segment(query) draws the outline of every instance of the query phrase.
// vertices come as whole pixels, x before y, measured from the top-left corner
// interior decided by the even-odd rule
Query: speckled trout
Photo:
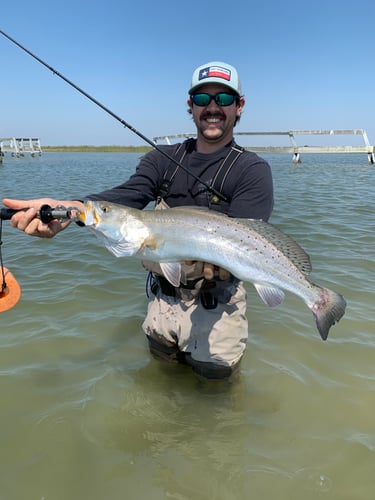
[[[253,283],[262,300],[271,307],[279,305],[285,297],[284,291],[290,292],[300,297],[312,312],[319,332],[323,340],[327,339],[330,327],[336,323],[344,315],[346,303],[342,296],[333,291],[316,285],[308,279],[311,269],[310,258],[302,248],[291,238],[274,226],[261,220],[231,218],[215,211],[193,207],[181,207],[153,211],[136,209],[103,201],[89,201],[85,201],[85,211],[80,213],[79,218],[88,228],[94,232],[104,246],[117,257],[132,256],[142,260],[159,262],[165,276],[173,286],[180,286],[181,268],[180,262],[188,260],[208,262],[227,270],[240,280]]]

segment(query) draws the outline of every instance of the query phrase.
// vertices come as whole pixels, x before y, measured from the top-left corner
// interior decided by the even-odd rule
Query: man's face
[[[193,118],[197,128],[198,134],[202,136],[207,141],[211,143],[218,142],[224,140],[231,140],[233,133],[233,129],[236,118],[240,116],[245,102],[243,98],[235,99],[232,105],[226,106],[220,106],[212,99],[210,103],[206,106],[199,106],[193,103],[192,99],[188,98],[188,105],[191,109]],[[233,93],[229,88],[219,84],[209,84],[201,86],[196,93],[206,93],[213,96],[220,92]]]

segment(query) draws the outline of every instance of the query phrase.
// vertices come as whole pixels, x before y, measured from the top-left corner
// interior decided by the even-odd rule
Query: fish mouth
[[[80,222],[81,222],[86,225],[86,215],[84,211],[79,211],[76,216],[76,220]]]
[[[84,211],[79,211],[77,218],[79,221],[85,224],[85,226],[95,226],[98,224],[99,220],[96,209],[95,210],[94,204],[90,201],[85,201],[85,206]]]

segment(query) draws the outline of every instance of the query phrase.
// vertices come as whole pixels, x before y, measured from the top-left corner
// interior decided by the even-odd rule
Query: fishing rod
[[[187,169],[182,163],[171,156],[165,151],[159,147],[151,140],[88,93],[29,50],[16,40],[1,29],[0,34],[2,35],[56,75],[123,125],[135,134],[169,160],[175,164],[201,184],[211,193],[219,199],[227,201],[226,197],[195,174]],[[0,208],[0,312],[6,311],[13,307],[19,300],[21,296],[21,288],[12,274],[3,264],[1,249],[2,243],[1,239],[2,233],[2,221],[11,219],[14,214],[20,211],[7,208]],[[79,210],[75,207],[64,208],[60,206],[53,208],[48,205],[43,205],[37,213],[37,217],[44,223],[48,223],[55,219],[62,221],[67,220],[77,220]]]
[[[1,34],[48,69],[55,75],[62,79],[68,84],[111,116],[151,146],[199,182],[213,194],[223,201],[227,201],[227,198],[223,194],[212,187],[198,176],[189,170],[181,163],[155,144],[154,142],[104,105],[88,93],[47,63],[5,32],[0,29],[0,34]]]

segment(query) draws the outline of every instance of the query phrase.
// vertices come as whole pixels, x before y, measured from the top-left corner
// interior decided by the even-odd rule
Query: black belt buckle
[[[204,280],[200,292],[200,297],[201,303],[204,308],[208,310],[212,310],[216,308],[218,304],[218,300],[216,296],[211,292],[212,289],[216,287],[216,282],[212,280],[213,281],[210,281]]]

